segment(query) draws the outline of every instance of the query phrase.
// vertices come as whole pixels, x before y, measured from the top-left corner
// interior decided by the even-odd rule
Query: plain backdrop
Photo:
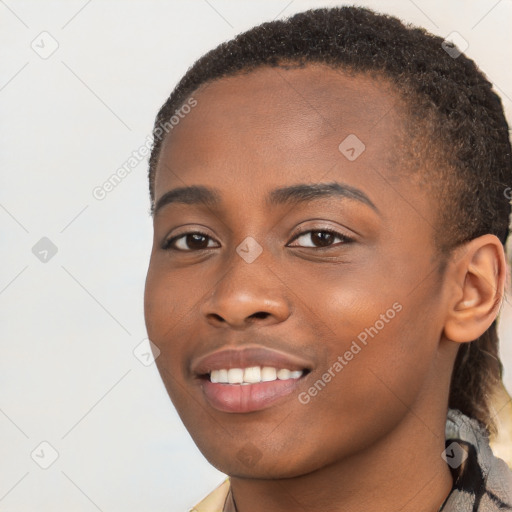
[[[153,235],[146,178],[147,160],[143,160],[102,200],[96,199],[92,191],[106,181],[145,142],[158,109],[187,68],[207,50],[260,22],[285,17],[308,8],[344,4],[338,1],[114,0],[45,1],[0,0],[0,166],[2,177],[0,192],[0,241],[2,252],[0,270],[0,511],[186,511],[224,478],[203,459],[182,425],[167,396],[154,364],[147,365],[143,311],[143,289]],[[354,2],[397,16],[444,37],[455,31],[468,42],[467,54],[478,62],[502,97],[510,121],[512,89],[512,2],[508,0],[404,0]],[[507,388],[512,390],[512,312],[506,301],[500,327]]]

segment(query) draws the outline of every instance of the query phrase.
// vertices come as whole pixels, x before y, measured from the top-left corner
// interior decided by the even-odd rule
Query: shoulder
[[[446,429],[446,449],[443,453],[443,457],[450,467],[454,481],[453,489],[441,509],[444,512],[458,512],[473,511],[492,512],[500,510],[512,510],[512,473],[505,462],[494,455],[490,447],[488,435],[485,429],[475,420],[466,416],[459,411],[451,409],[448,414]]]
[[[210,493],[200,502],[192,508],[189,512],[223,512],[225,502],[229,491],[230,483],[229,478],[227,478],[221,484]]]

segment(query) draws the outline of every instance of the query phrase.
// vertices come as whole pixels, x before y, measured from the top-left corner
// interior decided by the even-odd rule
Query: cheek
[[[146,279],[144,295],[144,314],[149,337],[153,342],[163,344],[165,339],[174,338],[172,333],[183,328],[183,324],[187,321],[187,317],[193,314],[193,310],[201,295],[201,290],[196,287],[196,281],[176,271],[170,273],[166,266],[164,257],[158,256],[151,259]]]
[[[160,352],[155,362],[166,388],[174,404],[175,398],[173,390],[176,386],[175,377],[184,373],[183,362],[187,336],[184,327],[187,323],[187,301],[182,288],[178,280],[169,278],[165,273],[158,270],[157,265],[151,263],[146,280],[144,296],[144,314],[148,337],[158,348]]]
[[[159,256],[152,258],[147,274],[144,295],[144,311],[146,327],[148,337],[159,349],[160,353],[156,360],[156,364],[165,385],[174,403],[179,399],[179,391],[184,387],[179,383],[189,376],[187,364],[190,358],[190,340],[197,328],[198,322],[198,312],[202,298],[207,292],[204,286],[204,280],[195,278],[175,270],[169,272],[164,258]]]
[[[165,387],[171,400],[178,412],[186,409],[186,404],[180,392],[183,386],[177,381],[182,380],[183,366],[183,354],[186,344],[179,341],[186,340],[186,334],[183,330],[183,322],[187,319],[182,309],[184,302],[183,292],[175,279],[171,280],[159,270],[157,265],[152,261],[147,274],[144,295],[144,311],[146,327],[149,339],[157,346],[160,351],[155,363]]]
[[[327,363],[330,369],[338,359],[342,367],[339,373],[343,382],[351,391],[348,402],[353,395],[355,407],[359,398],[376,393],[383,399],[388,395],[391,401],[409,403],[426,377],[436,353],[439,334],[435,320],[435,307],[428,304],[432,301],[433,290],[429,290],[424,293],[408,294],[406,285],[401,288],[398,279],[385,283],[383,278],[379,284],[377,276],[356,282],[337,283],[328,288],[323,299],[316,292],[316,300],[310,302],[316,305],[314,313],[322,320],[329,340],[327,344],[330,359]]]
[[[309,316],[318,325],[316,342],[323,357],[318,369],[309,376],[308,388],[301,398],[304,413],[318,419],[317,424],[311,424],[308,431],[321,430],[325,436],[332,435],[334,445],[345,434],[347,439],[351,439],[351,450],[359,443],[363,444],[386,432],[399,422],[414,404],[429,379],[436,353],[439,334],[436,330],[433,307],[429,312],[427,304],[428,295],[411,297],[398,289],[396,284],[379,290],[370,279],[351,284],[331,283],[320,292],[318,285],[310,287]]]
[[[355,411],[359,408],[362,400],[379,410],[383,406],[388,410],[403,410],[412,405],[426,379],[436,352],[434,343],[428,339],[424,327],[403,309],[397,316],[386,324],[381,318],[370,323],[359,332],[350,338],[350,346],[345,346],[349,340],[344,341],[344,352],[340,354],[343,361],[343,378],[339,382],[340,386],[350,390],[346,404]]]
[[[172,322],[177,304],[169,290],[166,280],[161,277],[161,273],[157,270],[156,265],[151,261],[146,279],[144,295],[144,313],[147,331],[149,338],[155,343],[162,338],[162,332],[166,329],[171,328]]]
[[[430,363],[436,352],[418,336],[413,339],[407,328],[407,322],[414,322],[414,317],[403,310],[375,335],[368,334],[365,344],[358,340],[356,331],[347,331],[345,337],[339,337],[329,343],[327,364],[311,375],[306,389],[297,398],[297,403],[293,411],[280,427],[269,430],[272,434],[265,439],[270,451],[279,447],[280,453],[294,454],[289,466],[298,471],[308,471],[361,451],[390,432],[410,413],[429,378]],[[290,437],[287,433],[293,423],[294,436]],[[302,448],[297,451],[297,443]]]

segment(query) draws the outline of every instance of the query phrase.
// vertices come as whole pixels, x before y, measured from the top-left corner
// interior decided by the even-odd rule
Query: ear
[[[444,328],[444,335],[450,340],[460,343],[473,341],[483,334],[490,326],[497,317],[504,294],[506,275],[506,261],[503,246],[499,239],[494,235],[486,234],[470,241],[455,250],[452,256],[448,271],[450,275],[446,276],[451,290],[448,310]]]

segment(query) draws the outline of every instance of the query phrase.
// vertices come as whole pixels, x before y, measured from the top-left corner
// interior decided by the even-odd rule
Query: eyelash
[[[323,228],[319,229],[311,229],[300,232],[294,236],[294,238],[290,241],[292,242],[303,236],[307,234],[318,233],[328,233],[341,240],[342,245],[350,243],[355,241],[354,239],[335,230],[330,228]],[[310,248],[323,249],[332,247],[339,244],[333,244],[323,247],[307,247]],[[303,246],[291,246],[294,247],[305,247]]]
[[[178,249],[172,245],[178,240],[186,237],[189,235],[199,235],[211,240],[214,239],[207,234],[200,231],[190,231],[165,240],[162,245],[162,250],[185,252],[192,252],[211,249],[207,247],[202,249]],[[290,243],[307,234],[316,233],[328,233],[341,240],[342,245],[354,242],[354,239],[335,230],[327,228],[321,229],[311,229],[300,232],[294,236]],[[330,244],[332,245],[316,247],[292,246],[293,247],[324,249],[332,247],[338,244]]]
[[[194,252],[194,250],[188,250],[178,249],[172,246],[173,243],[178,240],[186,237],[190,235],[200,235],[206,238],[214,240],[213,238],[203,232],[199,231],[190,231],[176,236],[169,239],[166,239],[162,245],[162,249],[171,251],[188,252]]]

